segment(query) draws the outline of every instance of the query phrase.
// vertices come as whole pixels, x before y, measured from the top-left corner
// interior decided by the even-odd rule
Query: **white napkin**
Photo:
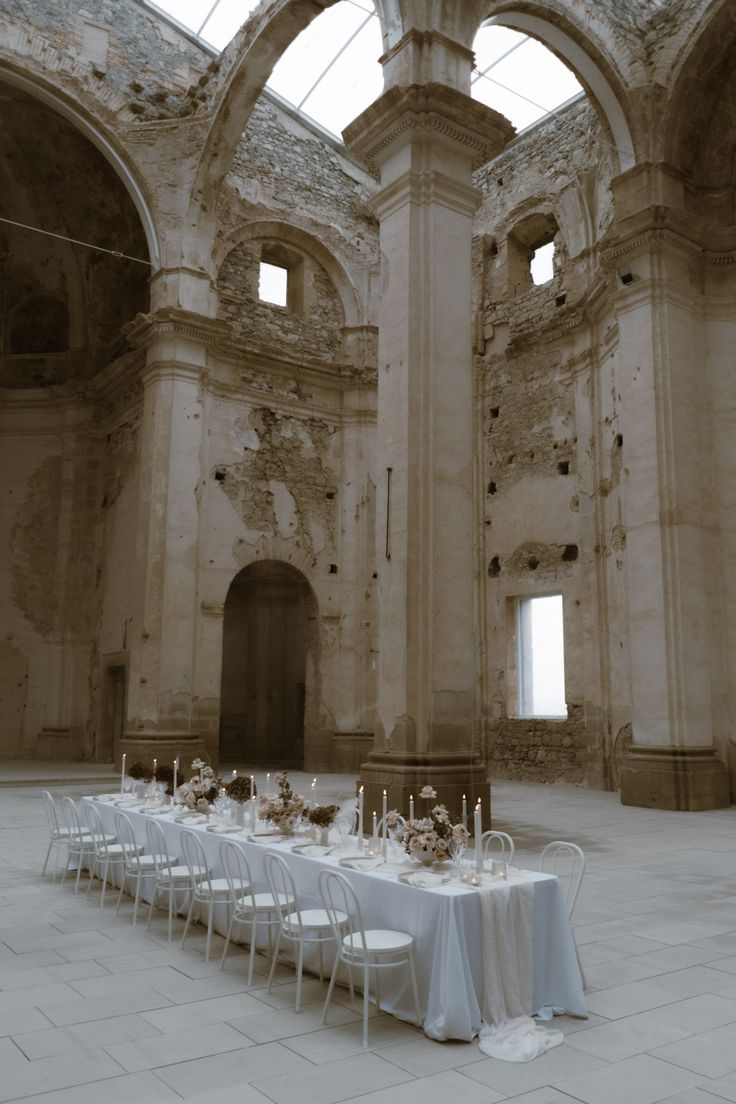
[[[428,871],[418,871],[404,876],[402,880],[406,883],[415,886],[423,888],[434,888],[445,883],[447,880],[446,876]]]
[[[341,860],[340,865],[359,871],[370,871],[375,869],[383,864],[383,860],[379,857],[374,858],[366,856],[365,858],[358,857],[350,859]]]

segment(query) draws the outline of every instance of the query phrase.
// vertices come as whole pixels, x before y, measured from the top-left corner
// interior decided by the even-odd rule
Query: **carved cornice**
[[[372,200],[372,205],[381,220],[408,203],[417,205],[436,203],[472,217],[480,204],[482,197],[481,192],[473,186],[463,184],[435,170],[417,172],[410,169],[378,193]]]
[[[599,255],[603,268],[609,271],[613,269],[622,258],[640,252],[658,248],[666,248],[677,252],[705,267],[728,267],[736,264],[736,248],[731,247],[720,250],[706,246],[692,237],[674,227],[660,224],[647,226],[625,237],[613,241],[609,246],[603,245]]]
[[[391,147],[406,135],[423,132],[435,136],[465,150],[476,168],[498,155],[515,135],[514,127],[501,115],[449,86],[435,83],[391,87],[348,126],[343,134],[346,143],[374,169],[381,165]]]

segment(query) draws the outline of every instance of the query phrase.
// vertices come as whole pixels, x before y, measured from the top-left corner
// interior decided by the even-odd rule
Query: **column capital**
[[[450,148],[453,154],[470,163],[472,168],[478,167],[500,153],[515,135],[515,129],[504,116],[445,84],[429,83],[391,87],[350,124],[343,133],[346,144],[373,168],[380,168],[398,151],[417,138]]]

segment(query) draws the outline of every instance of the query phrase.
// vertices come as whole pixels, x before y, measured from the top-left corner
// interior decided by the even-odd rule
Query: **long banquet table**
[[[400,883],[397,867],[387,864],[370,872],[340,867],[358,895],[366,927],[396,928],[414,935],[416,967],[424,1032],[436,1040],[472,1040],[482,1027],[482,930],[480,900],[474,887],[453,882],[429,889]],[[559,880],[553,876],[525,870],[520,876],[534,883],[533,942],[534,1012],[564,1011],[577,1016],[587,1016],[574,938]],[[219,834],[207,829],[207,823],[178,823],[170,815],[156,816],[171,849],[182,859],[180,836],[185,827],[197,832],[216,876],[223,874],[218,855],[222,839],[235,839],[245,852],[258,890],[266,888],[262,858],[269,849],[288,856],[303,908],[321,907],[317,883],[321,869],[338,866],[342,854],[332,853],[318,858],[290,852],[293,844],[306,841],[268,837],[253,843],[246,827],[241,834]],[[388,972],[381,986],[382,1007],[404,1021],[414,1022],[413,1000],[406,969]],[[98,798],[94,801],[107,831],[114,832],[116,804]],[[149,815],[134,808],[124,807],[134,825],[138,841],[145,844],[145,824]],[[214,927],[224,933],[229,919],[224,905],[215,910]],[[150,881],[141,894],[150,901],[152,885]]]

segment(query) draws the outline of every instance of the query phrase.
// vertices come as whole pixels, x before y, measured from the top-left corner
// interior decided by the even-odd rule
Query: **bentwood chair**
[[[43,807],[46,815],[49,828],[49,843],[42,870],[42,876],[45,876],[49,858],[53,848],[57,848],[55,857],[54,870],[52,880],[55,881],[58,872],[59,858],[59,849],[68,845],[70,829],[60,824],[58,811],[52,794],[48,791],[42,791],[41,795]]]
[[[154,888],[150,904],[146,928],[150,928],[153,911],[161,896],[165,897],[168,915],[168,942],[172,942],[174,910],[179,908],[179,895],[183,895],[183,903],[194,890],[195,883],[189,866],[173,863],[161,825],[150,817],[146,824],[146,853],[154,859]],[[205,870],[195,872],[198,878],[204,876]]]
[[[99,810],[92,804],[85,806],[85,812],[93,843],[93,859],[89,872],[89,878],[86,896],[89,897],[90,890],[95,878],[101,883],[100,907],[104,907],[105,892],[109,880],[112,886],[114,882],[114,872],[117,867],[124,869],[125,863],[125,851],[123,845],[118,842],[111,842],[105,832]]]
[[[562,883],[569,915],[571,920],[579,894],[585,870],[585,856],[579,845],[568,841],[553,841],[545,846],[540,855],[539,870],[556,875]],[[575,949],[584,990],[588,988],[587,981],[576,945]]]
[[[510,864],[513,862],[515,847],[513,839],[505,832],[494,830],[488,830],[481,835],[481,843],[483,858],[498,858]]]
[[[136,924],[142,886],[144,879],[155,877],[156,860],[153,855],[142,853],[143,849],[136,841],[134,825],[126,812],[118,811],[115,816],[116,836],[123,850],[124,864],[116,906],[116,915],[119,911],[122,897],[132,878],[135,886],[132,924]],[[170,853],[167,857],[167,865],[172,866],[176,864],[178,858]]]
[[[273,955],[273,929],[280,926],[283,909],[293,903],[284,900],[276,901],[271,892],[254,891],[251,869],[243,850],[234,840],[223,840],[220,849],[220,859],[230,890],[233,905],[220,964],[223,968],[235,924],[250,924],[248,984],[253,984],[254,956],[257,949],[258,924],[266,925],[269,957]]]
[[[234,903],[227,878],[214,878],[205,852],[201,842],[192,830],[184,830],[181,837],[183,855],[190,877],[191,894],[188,912],[180,946],[183,947],[192,921],[195,905],[198,905],[198,919],[201,919],[203,905],[207,912],[207,929],[205,961],[209,962],[214,910],[216,904],[225,904],[232,910]]]
[[[333,920],[325,909],[303,909],[300,905],[293,876],[286,860],[276,853],[268,852],[264,858],[264,869],[272,897],[281,910],[281,921],[273,956],[267,991],[271,992],[281,941],[285,940],[294,943],[297,947],[295,1012],[300,1012],[304,951],[306,943],[316,944],[319,950],[320,980],[324,980],[323,943],[333,941]],[[334,922],[339,928],[347,922],[347,916],[337,911]]]
[[[322,1018],[324,1025],[332,997],[340,961],[348,966],[352,996],[352,968],[358,966],[363,972],[363,1048],[368,1047],[368,1032],[371,970],[375,976],[376,1008],[380,1010],[380,971],[405,966],[409,969],[416,1014],[416,1023],[422,1025],[413,952],[414,940],[409,933],[393,930],[365,929],[359,901],[351,884],[345,876],[334,870],[322,870],[318,880],[321,897],[332,926],[337,949]]]
[[[62,799],[62,809],[68,832],[66,837],[68,850],[67,863],[62,878],[63,885],[73,859],[76,859],[77,871],[74,894],[78,893],[82,867],[86,864],[89,872],[91,859],[94,855],[95,839],[88,827],[82,824],[77,806],[73,799],[65,795]],[[114,842],[115,836],[104,833],[107,843]]]

